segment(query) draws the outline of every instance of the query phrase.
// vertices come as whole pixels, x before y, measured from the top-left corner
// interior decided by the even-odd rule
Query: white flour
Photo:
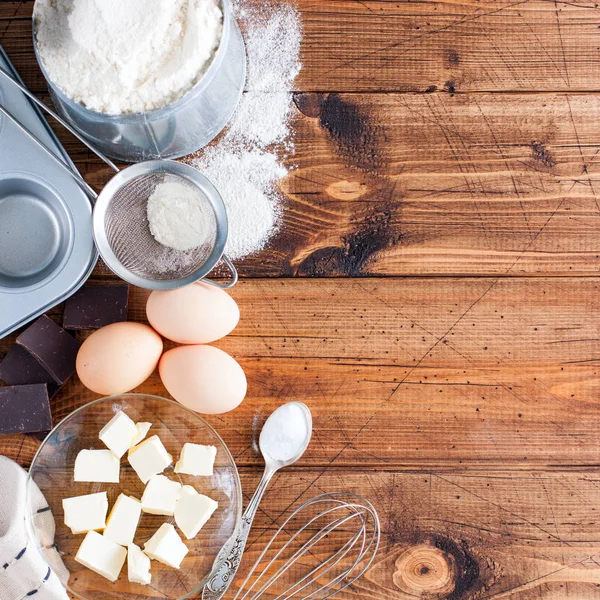
[[[165,246],[181,251],[186,251],[200,246],[206,241],[205,218],[203,211],[204,201],[195,190],[179,182],[165,182],[158,185],[148,199],[147,208],[147,216],[150,230],[156,241]]]
[[[310,429],[304,410],[296,403],[292,402],[279,407],[267,420],[260,435],[260,449],[274,460],[287,461],[297,456],[305,445],[309,437]]]
[[[283,163],[286,153],[294,150],[290,137],[290,120],[293,113],[292,89],[293,83],[301,68],[299,57],[301,30],[299,15],[293,6],[276,0],[269,0],[247,6],[244,0],[234,2],[236,16],[242,27],[248,58],[248,78],[244,95],[229,128],[217,143],[205,149],[192,163],[213,182],[222,195],[227,208],[230,232],[226,251],[231,258],[239,259],[264,248],[276,230],[281,212],[278,182],[287,175],[288,169]]]
[[[227,208],[229,227],[229,234],[226,252],[230,258],[236,259],[247,255],[263,247],[276,227],[279,211],[277,196],[276,181],[287,174],[287,170],[277,161],[277,157],[273,154],[256,150],[241,150],[237,152],[231,149],[225,150],[217,146],[206,151],[201,161],[197,163],[198,167],[215,186],[222,196]]]
[[[34,11],[37,45],[44,65],[52,81],[68,96],[94,110],[114,114],[151,110],[172,103],[192,87],[206,70],[220,39],[222,28],[222,16],[219,0],[90,0],[37,0]]]

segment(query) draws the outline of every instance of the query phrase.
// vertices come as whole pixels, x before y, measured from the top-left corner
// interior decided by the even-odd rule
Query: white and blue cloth
[[[30,505],[34,515],[34,527],[38,533],[41,550],[33,539],[27,535],[26,523],[28,474],[18,465],[4,456],[0,456],[0,600],[69,600],[65,587],[69,574],[54,546],[55,522],[51,510],[39,489],[32,482]]]

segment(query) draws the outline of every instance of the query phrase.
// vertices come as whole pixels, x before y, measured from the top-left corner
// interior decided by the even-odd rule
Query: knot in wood
[[[418,597],[433,598],[440,599],[449,597],[455,591],[457,576],[456,562],[453,556],[428,543],[409,547],[395,562],[396,570],[393,576],[394,584],[405,593]]]

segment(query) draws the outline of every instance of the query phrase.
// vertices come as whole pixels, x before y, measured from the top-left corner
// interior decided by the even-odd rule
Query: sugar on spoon
[[[241,523],[234,536],[223,546],[214,563],[215,574],[203,588],[202,600],[218,600],[223,597],[237,572],[256,511],[270,481],[274,474],[280,469],[291,465],[301,458],[308,446],[312,435],[312,417],[309,408],[301,402],[290,402],[276,409],[265,422],[259,438],[259,446],[265,462],[264,474],[242,517]]]

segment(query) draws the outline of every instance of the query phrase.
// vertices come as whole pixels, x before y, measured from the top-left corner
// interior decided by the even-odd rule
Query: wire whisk
[[[338,492],[321,494],[309,500],[292,512],[275,532],[262,551],[235,595],[234,600],[255,600],[268,598],[272,600],[324,600],[337,594],[349,586],[365,573],[374,560],[380,542],[380,524],[376,510],[369,501],[353,493]]]

